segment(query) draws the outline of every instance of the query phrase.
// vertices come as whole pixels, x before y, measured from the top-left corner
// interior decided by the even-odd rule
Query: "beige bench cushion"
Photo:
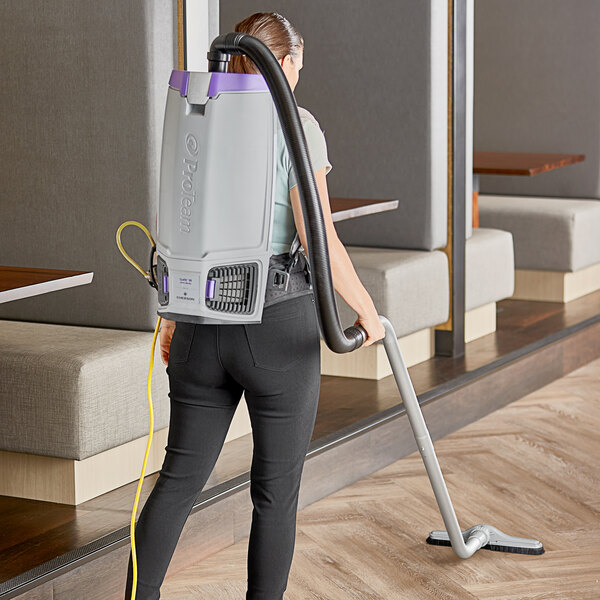
[[[447,321],[449,314],[449,274],[446,254],[440,251],[425,251],[401,249],[388,249],[354,246],[345,246],[350,258],[361,281],[373,299],[378,312],[390,319],[398,337]],[[350,308],[339,294],[335,292],[341,322],[345,329],[356,321],[356,312]]]
[[[16,321],[0,320],[0,338],[3,342],[0,357],[0,449],[80,460],[148,434],[149,416],[146,387],[153,333]],[[168,378],[157,347],[155,355],[152,389],[156,430],[168,426],[169,409]]]
[[[469,311],[491,302],[495,302],[513,295],[514,289],[514,258],[512,234],[507,231],[482,227],[474,228],[472,236],[466,240],[465,249],[465,310]]]
[[[515,264],[516,269],[547,270],[569,272],[576,271],[592,264],[600,262],[600,201],[592,199],[573,199],[527,196],[479,195],[479,226],[501,229],[512,232],[514,240]]]

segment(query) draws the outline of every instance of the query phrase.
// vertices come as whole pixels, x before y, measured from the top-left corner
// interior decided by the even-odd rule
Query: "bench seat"
[[[410,366],[431,358],[435,352],[434,330],[436,326],[447,321],[449,317],[449,272],[447,255],[440,250],[428,251],[351,246],[345,246],[361,281],[371,296],[379,312],[390,320],[396,332],[405,362]],[[514,279],[514,261],[512,235],[505,231],[475,228],[465,247],[466,290],[465,341],[468,342],[496,330],[496,301],[512,295]],[[382,341],[348,354],[335,354],[321,340],[322,374],[373,379],[380,379],[392,374]],[[353,324],[357,315],[336,292],[340,320],[344,329]]]
[[[498,229],[480,227],[473,229],[472,236],[466,240],[465,249],[465,310],[468,312],[488,304],[510,297],[514,290],[514,252],[513,239],[510,232]]]
[[[347,246],[346,249],[361,281],[371,296],[378,311],[389,319],[399,337],[446,321],[448,317],[449,295],[449,280],[448,261],[445,253],[438,250],[430,251],[352,246]],[[356,314],[347,304],[339,294],[335,292],[341,322],[344,328],[353,324],[356,319]]]
[[[503,230],[479,227],[473,228],[471,237],[467,238],[465,248],[465,343],[496,331],[496,302],[509,297],[514,293],[514,247],[511,233]]]
[[[511,232],[514,239],[515,263],[515,289],[512,297],[516,299],[567,302],[600,288],[600,201],[593,199],[580,199],[528,196],[515,196],[479,194],[479,222],[482,227],[491,227]]]
[[[4,320],[0,320],[0,336],[4,342],[0,360],[0,494],[76,504],[139,478],[149,425],[147,379],[153,333],[149,332]],[[152,384],[155,438],[147,473],[159,470],[162,463],[169,418],[168,378],[156,344]],[[245,401],[240,403],[226,441],[250,432]]]
[[[428,359],[434,354],[434,326],[447,320],[449,315],[449,276],[447,255],[439,250],[430,251],[352,246],[345,246],[348,254],[361,281],[371,296],[379,313],[387,317],[396,331],[405,362],[409,366]],[[338,354],[331,351],[321,338],[321,375],[343,376],[378,380],[391,374],[391,368],[381,341],[348,354]],[[335,293],[341,323],[344,329],[356,322],[356,314],[336,291]]]

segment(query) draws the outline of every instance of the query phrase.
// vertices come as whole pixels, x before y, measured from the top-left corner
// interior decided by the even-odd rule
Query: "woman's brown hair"
[[[276,12],[259,12],[248,17],[235,25],[234,32],[248,34],[261,40],[271,51],[279,61],[289,54],[294,61],[303,49],[304,42],[302,37],[286,18]],[[233,55],[229,63],[228,71],[239,73],[257,73],[258,71],[251,59],[244,55]]]

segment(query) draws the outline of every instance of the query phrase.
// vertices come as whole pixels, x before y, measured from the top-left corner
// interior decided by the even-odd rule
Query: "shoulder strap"
[[[291,258],[295,256],[299,250],[299,249],[301,245],[298,234],[297,231],[291,245],[289,252],[289,255]]]
[[[286,265],[285,270],[289,272],[290,269],[296,264],[298,260],[299,250],[301,246],[298,233],[296,232],[295,236],[291,244],[290,249],[288,253],[289,259]]]

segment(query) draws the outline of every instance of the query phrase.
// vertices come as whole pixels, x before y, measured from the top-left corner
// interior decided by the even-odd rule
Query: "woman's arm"
[[[326,169],[322,168],[314,174],[320,198],[327,237],[333,284],[335,289],[359,317],[357,321],[364,326],[370,336],[363,346],[367,346],[385,336],[385,330],[379,319],[376,308],[371,297],[358,277],[350,258],[335,229],[332,218],[326,179]],[[300,198],[297,185],[290,190],[290,199],[293,211],[296,228],[303,247],[308,255],[306,235]]]

